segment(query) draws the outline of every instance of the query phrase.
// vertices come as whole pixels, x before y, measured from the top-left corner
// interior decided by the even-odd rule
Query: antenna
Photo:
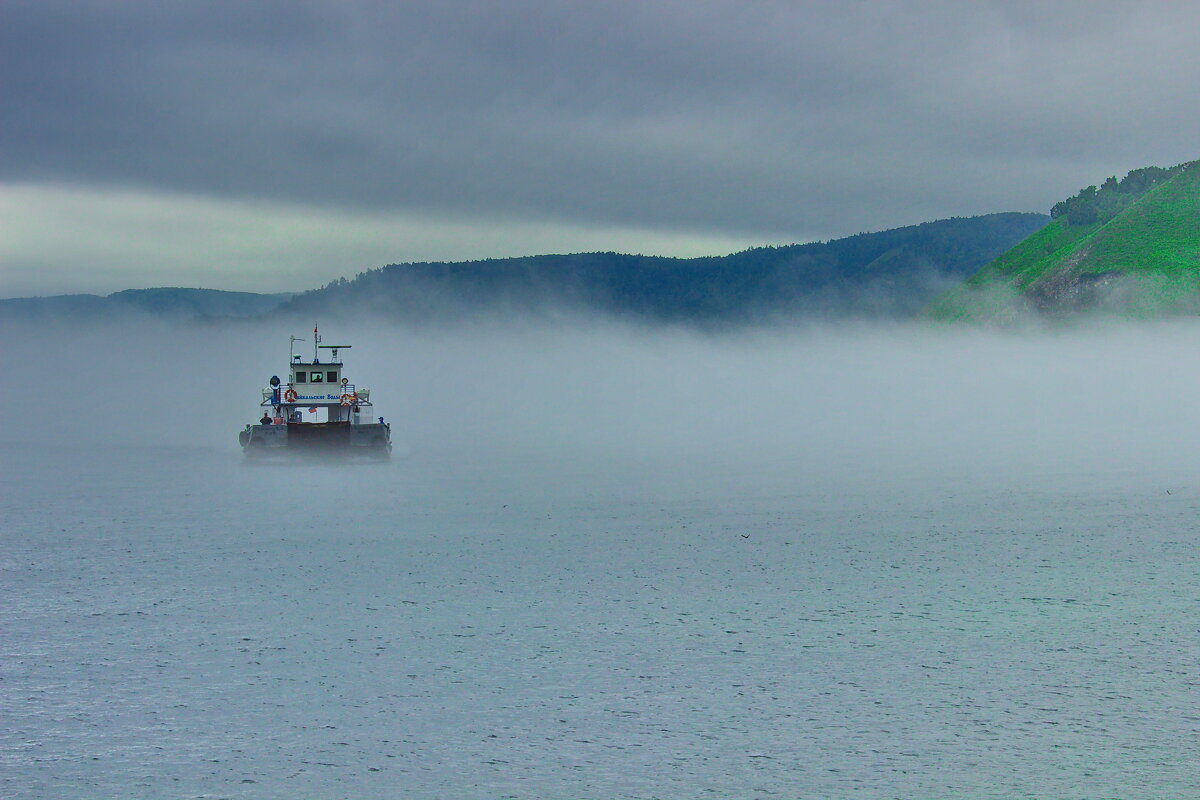
[[[314,356],[313,363],[317,363],[318,359],[318,347],[321,340],[318,331],[317,323],[314,321]]]
[[[303,339],[298,337],[290,336],[289,359],[289,364],[293,362],[295,358],[294,351],[294,346],[295,342],[300,341],[306,341]]]
[[[349,349],[352,347],[348,345],[319,345],[319,346],[320,349],[327,349],[331,350],[332,356],[332,361],[338,363],[338,349]]]

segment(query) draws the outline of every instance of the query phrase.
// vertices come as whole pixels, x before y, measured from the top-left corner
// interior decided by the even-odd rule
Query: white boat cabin
[[[373,423],[369,389],[356,387],[343,374],[343,364],[338,358],[338,350],[349,349],[349,345],[319,345],[320,337],[315,335],[314,355],[310,361],[293,352],[290,357],[288,380],[284,383],[273,377],[270,389],[264,390],[261,406],[265,409],[263,424],[346,422],[356,425]],[[318,354],[321,349],[329,351],[329,359],[321,359]],[[300,340],[292,336],[292,344]]]

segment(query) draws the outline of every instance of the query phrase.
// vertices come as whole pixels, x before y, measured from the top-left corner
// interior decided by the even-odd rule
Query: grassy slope
[[[1146,279],[1163,301],[1170,302],[1185,294],[1200,291],[1200,160],[1170,180],[1147,192],[1126,210],[1106,223],[1074,227],[1062,216],[1010,249],[962,285],[938,298],[929,309],[929,316],[946,319],[968,319],[992,317],[1011,306],[1016,296],[1071,269],[1081,274],[1125,273]]]
[[[1200,271],[1200,162],[1194,162],[1188,169],[1142,196],[1135,204],[1090,235],[1086,245],[1088,249],[1087,258],[1079,265],[1085,273],[1150,271],[1171,275],[1184,274],[1194,278]]]
[[[1013,307],[1013,301],[1023,288],[1064,260],[1079,242],[1095,231],[1100,225],[1080,226],[1068,225],[1066,219],[1060,217],[1019,243],[962,284],[937,297],[927,310],[926,315],[935,319],[956,320],[988,319],[1002,316]]]

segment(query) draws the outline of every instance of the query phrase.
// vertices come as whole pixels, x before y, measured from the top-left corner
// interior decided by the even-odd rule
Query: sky
[[[604,250],[683,256],[727,253],[753,246],[822,240],[953,216],[1047,209],[1082,187],[1145,165],[1168,166],[1200,157],[1200,4],[1181,2],[709,2],[698,0],[631,2],[343,2],[98,0],[4,0],[0,25],[0,297],[176,286],[295,292],[386,264]]]

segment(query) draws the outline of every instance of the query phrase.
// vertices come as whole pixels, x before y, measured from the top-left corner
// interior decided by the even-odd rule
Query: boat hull
[[[261,456],[290,453],[308,453],[362,455],[380,459],[388,459],[391,449],[390,426],[385,423],[353,424],[346,422],[330,422],[326,423],[293,423],[274,425],[253,425],[239,433],[239,440],[247,456]]]

